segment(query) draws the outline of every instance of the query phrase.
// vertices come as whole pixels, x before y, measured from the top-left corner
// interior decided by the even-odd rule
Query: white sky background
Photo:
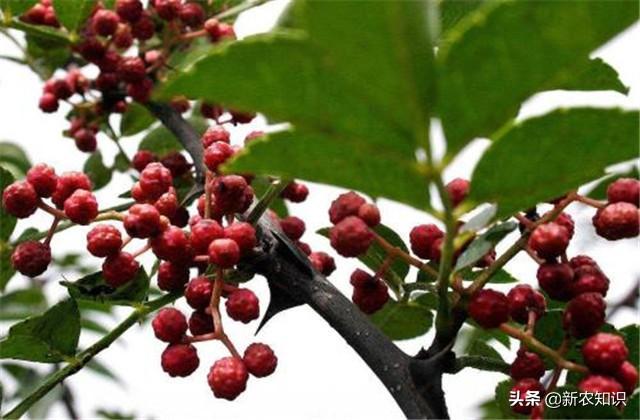
[[[76,395],[76,403],[82,418],[90,418],[98,407],[133,414],[140,418],[170,419],[293,418],[329,419],[346,418],[402,418],[402,414],[388,392],[340,336],[309,308],[301,307],[280,314],[267,325],[256,339],[253,335],[257,322],[247,325],[227,321],[225,325],[234,342],[242,349],[254,341],[262,341],[273,347],[280,361],[275,374],[265,379],[250,378],[247,390],[234,402],[214,399],[206,382],[206,375],[211,364],[226,353],[218,343],[198,344],[201,366],[190,378],[170,379],[161,369],[159,359],[165,345],[154,338],[150,326],[132,328],[123,338],[97,357],[123,379],[123,386],[119,386],[83,370],[66,381]],[[0,60],[0,139],[19,142],[27,151],[33,163],[45,161],[59,170],[81,170],[86,155],[77,151],[72,141],[60,135],[67,125],[63,117],[66,107],[54,115],[41,114],[37,106],[43,83],[25,68]],[[632,91],[627,97],[614,93],[578,93],[554,92],[538,95],[526,102],[521,117],[541,114],[560,106],[588,105],[638,107],[640,103],[640,64],[636,48],[640,43],[640,27],[636,25],[595,53],[617,69],[622,80]],[[569,255],[587,252],[601,264],[613,283],[607,300],[617,302],[640,277],[640,268],[637,263],[637,240],[629,240],[610,243],[596,237],[589,221],[594,211],[574,204],[569,211],[576,220],[576,237],[569,247]],[[467,369],[455,377],[446,376],[444,381],[451,417],[460,419],[477,417],[477,404],[490,397],[496,384],[504,376]],[[308,231],[304,238],[314,249],[330,251],[328,242],[312,232],[328,224],[327,210],[330,202],[341,190],[314,184],[307,202],[290,206],[293,215],[304,215]],[[394,228],[406,239],[412,226],[429,221],[429,217],[411,208],[383,200],[380,204],[383,222]],[[240,36],[269,29],[286,2],[278,1],[244,13],[238,20],[236,30]],[[487,141],[476,141],[466,149],[446,172],[447,180],[458,176],[469,177]],[[53,252],[59,254],[83,248],[86,229],[79,228],[54,237]],[[351,293],[348,277],[357,264],[354,260],[338,259],[338,269],[331,277],[335,285],[347,295]],[[536,266],[528,257],[520,255],[508,267],[510,272],[524,281],[534,283]],[[109,187],[97,192],[102,204],[130,186],[126,175],[116,175]],[[255,279],[249,286],[260,295],[262,312],[267,307],[268,295],[264,279]],[[431,341],[429,336],[397,343],[407,352],[413,353]],[[33,224],[45,229],[49,222],[48,216],[40,215],[18,224],[18,232]],[[618,326],[637,321],[637,314],[630,310],[621,310],[613,320]],[[115,145],[100,136],[99,143],[108,164],[116,154]],[[56,283],[59,278],[52,278],[46,290],[53,300],[63,297],[66,291]],[[260,120],[250,127],[233,130],[233,142],[240,142],[246,133],[263,125]],[[0,54],[17,52],[13,46],[0,36]],[[138,137],[123,141],[124,147],[132,156],[137,146]],[[85,346],[99,338],[94,334],[84,332],[80,343]],[[63,418],[67,415],[59,406],[50,412],[50,418]],[[25,282],[14,277],[7,290],[19,289]],[[124,318],[131,309],[117,308],[118,320]],[[100,260],[88,257],[97,268]],[[183,301],[177,305],[190,313]],[[2,325],[2,335],[8,326]]]

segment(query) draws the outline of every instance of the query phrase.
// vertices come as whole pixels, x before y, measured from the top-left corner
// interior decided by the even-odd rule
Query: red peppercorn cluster
[[[99,129],[112,113],[123,114],[131,101],[144,103],[149,100],[156,80],[162,80],[169,69],[166,64],[168,59],[167,53],[173,45],[150,48],[148,41],[158,34],[161,39],[188,43],[198,37],[206,37],[212,42],[235,40],[235,33],[232,26],[207,15],[204,7],[199,2],[176,0],[149,1],[146,7],[141,0],[116,0],[112,10],[99,1],[78,31],[79,38],[71,47],[77,67],[69,67],[65,76],[50,79],[45,83],[39,102],[40,109],[46,113],[55,113],[63,100],[73,107],[68,117],[70,124],[66,134],[74,140],[79,150],[90,153],[96,150]],[[60,27],[51,0],[42,0],[19,17],[27,24]],[[163,157],[160,161],[177,176],[190,167],[178,153]],[[201,110],[202,116],[218,121],[225,111],[221,106],[203,103]],[[229,109],[230,121],[236,124],[250,122],[255,114]],[[191,104],[185,97],[175,97],[170,104],[181,113],[190,110]],[[99,70],[96,77],[85,76],[85,64],[91,64]],[[145,168],[139,160],[135,168]]]

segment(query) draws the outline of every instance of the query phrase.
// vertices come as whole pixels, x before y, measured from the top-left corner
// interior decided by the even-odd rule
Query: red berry
[[[141,173],[139,181],[142,190],[146,196],[153,199],[157,199],[172,186],[172,179],[171,172],[160,163],[155,162],[147,165]]]
[[[208,249],[208,253],[210,262],[217,265],[222,268],[231,268],[240,261],[240,249],[237,243],[230,239],[222,239],[217,239],[211,242]]]
[[[575,224],[572,217],[568,213],[562,212],[555,218],[554,223],[555,223],[565,228],[569,234],[569,238],[573,237],[575,229]],[[543,217],[548,215],[548,213],[544,213]]]
[[[72,222],[83,225],[88,224],[96,218],[98,214],[98,205],[97,201],[92,193],[86,190],[75,190],[70,197],[65,200],[64,205],[64,210],[65,214]]]
[[[50,197],[55,190],[57,185],[57,176],[53,168],[43,163],[41,163],[31,167],[27,173],[27,180],[34,188],[38,196],[43,197]]]
[[[143,10],[143,6],[140,0],[116,0],[115,9],[120,18],[128,22],[134,22],[138,20],[142,14]]]
[[[141,82],[146,76],[145,62],[141,58],[137,57],[123,57],[119,62],[117,71],[120,78],[124,81],[128,83],[134,83]]]
[[[45,21],[45,15],[47,7],[40,3],[37,3],[32,7],[25,12],[19,19],[25,22],[36,25],[43,25]]]
[[[300,218],[293,216],[289,216],[280,220],[280,225],[283,231],[291,240],[295,241],[301,238],[305,231],[305,223]]]
[[[178,13],[180,20],[187,26],[192,28],[196,28],[202,25],[204,21],[205,17],[205,12],[199,4],[195,3],[184,3],[181,7]]]
[[[212,187],[212,191],[215,199],[216,212],[223,214],[228,214],[245,211],[250,205],[253,198],[253,191],[248,185],[246,181],[242,176],[235,175],[219,176],[215,180]]]
[[[281,197],[294,203],[299,203],[305,201],[308,195],[309,191],[306,185],[299,183],[295,182],[291,182],[283,191],[281,194]]]
[[[181,264],[168,261],[164,261],[159,264],[158,270],[157,281],[159,289],[166,291],[176,291],[183,290],[189,279],[189,268],[186,266]]]
[[[106,51],[106,47],[102,42],[95,38],[91,37],[92,38],[87,38],[78,46],[78,50],[82,57],[88,61],[95,64],[103,57]]]
[[[626,202],[638,206],[640,199],[640,180],[629,178],[620,178],[609,185],[607,189],[607,196],[609,203]]]
[[[420,225],[413,228],[410,233],[410,241],[412,252],[419,257],[425,259],[433,259],[433,245],[435,241],[444,237],[443,231],[433,224],[426,225]]]
[[[210,171],[217,172],[219,166],[231,157],[234,153],[233,148],[227,143],[218,141],[213,143],[205,149],[204,156],[204,160],[205,164]]]
[[[119,79],[116,73],[108,72],[101,72],[95,81],[95,85],[97,89],[101,91],[106,92],[116,89],[118,87]]]
[[[449,196],[452,206],[455,207],[459,205],[467,196],[469,192],[470,185],[470,181],[460,178],[456,178],[447,184],[445,187]]]
[[[233,400],[246,389],[246,385],[248,378],[248,372],[243,361],[238,358],[232,357],[225,357],[215,362],[211,368],[207,377],[209,385],[215,397],[229,400]]]
[[[106,9],[101,9],[94,14],[92,18],[92,26],[94,30],[98,35],[105,36],[109,36],[114,34],[117,28],[120,21],[118,15],[114,12],[110,10]]]
[[[564,263],[544,263],[538,268],[537,275],[537,279],[541,288],[553,299],[563,301],[569,300],[573,295],[572,286],[574,275],[573,271],[569,265]]]
[[[626,359],[627,359],[629,352],[622,337],[613,334],[605,333],[597,333],[586,340],[582,347],[582,353],[585,363],[590,370],[607,374],[614,374]]]
[[[92,228],[87,234],[87,248],[91,254],[97,257],[105,257],[118,253],[123,243],[121,236],[120,231],[112,225],[106,224],[99,224]]]
[[[208,247],[213,240],[222,238],[224,235],[224,231],[218,222],[210,219],[203,219],[191,226],[191,234],[190,238],[191,244],[197,254],[206,254],[208,251]]]
[[[329,217],[332,224],[336,224],[349,216],[357,216],[360,208],[365,204],[365,200],[355,192],[351,191],[340,195],[331,203],[329,210]]]
[[[39,100],[39,107],[43,112],[48,113],[52,113],[58,110],[59,105],[58,100],[54,94],[50,93],[44,93]]]
[[[527,415],[531,413],[534,407],[531,403],[526,401],[527,396],[534,397],[534,395],[536,400],[541,401],[545,390],[543,385],[538,380],[531,378],[527,378],[517,381],[512,387],[509,395],[515,396],[515,404],[511,405],[511,409],[515,412],[520,414]]]
[[[619,203],[609,204],[605,208],[598,210],[593,218],[593,224],[597,234],[606,239],[611,240],[617,240],[627,238],[632,238],[638,236],[640,228],[640,214],[637,206],[626,202],[617,202]]]
[[[199,364],[199,360],[196,348],[190,344],[170,344],[163,352],[161,358],[161,363],[163,370],[173,377],[184,377],[188,376],[198,368]]]
[[[18,218],[25,218],[33,214],[37,210],[38,204],[38,196],[35,189],[30,183],[23,181],[16,181],[5,188],[2,195],[3,207],[8,213]]]
[[[168,343],[177,343],[181,341],[187,330],[187,324],[185,316],[178,310],[174,308],[164,308],[159,311],[152,322],[152,327],[157,338]]]
[[[335,261],[331,256],[324,252],[311,252],[308,257],[311,263],[317,271],[325,276],[329,276],[336,268]]]
[[[160,213],[153,205],[147,204],[135,204],[129,208],[128,212],[124,218],[123,224],[125,229],[130,236],[136,238],[148,238],[160,233],[162,227],[161,224]]]
[[[213,288],[213,284],[205,276],[201,276],[193,279],[188,283],[185,292],[185,297],[188,304],[193,308],[197,310],[204,310],[209,305]]]
[[[250,290],[241,288],[232,292],[228,297],[225,305],[226,307],[227,313],[232,319],[246,323],[256,319],[259,317],[259,301],[256,295]]]
[[[256,245],[256,234],[255,230],[251,224],[244,222],[236,222],[224,228],[224,237],[233,241],[238,245],[241,255],[245,255],[253,250]]]
[[[469,315],[483,328],[495,328],[508,320],[509,314],[509,300],[503,293],[490,289],[484,289],[475,293],[471,298],[468,308]]]
[[[174,217],[177,213],[180,207],[176,191],[172,187],[167,192],[163,194],[154,202],[153,206],[158,210],[160,214],[170,219]]]
[[[132,160],[132,165],[137,171],[141,172],[145,169],[147,165],[158,160],[155,154],[149,151],[145,150],[139,150],[134,156]]]
[[[363,220],[369,227],[374,227],[379,224],[381,219],[379,210],[376,205],[367,203],[359,207],[357,216]]]
[[[145,103],[149,100],[153,86],[153,82],[150,78],[145,78],[140,82],[132,83],[128,84],[126,89],[127,95],[137,102],[141,103]]]
[[[240,124],[245,124],[250,122],[255,118],[256,114],[251,112],[244,112],[230,109],[229,112],[231,115],[233,124],[235,125]],[[218,27],[219,29],[220,27],[221,23]]]
[[[90,153],[96,150],[97,146],[97,141],[95,133],[89,129],[81,128],[75,132],[73,136],[76,146],[79,150],[83,152]]]
[[[513,320],[520,323],[525,324],[528,322],[529,312],[533,311],[538,319],[546,312],[546,303],[543,295],[534,290],[531,286],[524,284],[513,287],[508,293],[510,315]]]
[[[354,257],[362,254],[366,252],[374,239],[374,235],[363,221],[357,217],[353,216],[349,216],[338,223],[330,230],[330,236],[331,246],[341,255],[345,257]]]
[[[623,392],[623,388],[621,384],[613,378],[608,376],[598,375],[589,375],[578,384],[578,388],[585,393],[609,393],[614,394],[619,392]]]
[[[215,125],[208,128],[202,136],[202,144],[205,149],[217,142],[230,143],[230,134],[223,126]]]
[[[51,197],[54,204],[59,208],[63,208],[66,200],[74,191],[81,189],[90,191],[92,188],[92,184],[87,175],[81,172],[66,172],[59,176],[56,188]]]
[[[564,329],[570,332],[575,338],[584,338],[593,334],[604,324],[605,318],[605,311],[606,305],[602,296],[598,293],[584,293],[572,299],[566,306],[563,316],[563,325]]]
[[[553,259],[564,253],[569,245],[570,237],[569,233],[566,228],[556,223],[551,222],[538,226],[532,233],[528,243],[529,247],[540,257],[546,259]]]
[[[516,358],[511,365],[510,370],[510,375],[513,379],[518,380],[528,378],[539,379],[544,375],[545,371],[544,363],[540,356],[535,353],[524,350],[519,350]]]
[[[639,376],[637,368],[629,361],[624,361],[620,366],[616,372],[614,376],[623,387],[626,392],[630,394],[634,391],[637,385]]]
[[[171,173],[174,178],[180,177],[188,172],[191,168],[191,164],[187,160],[183,154],[177,152],[173,152],[166,155],[167,156],[162,157],[161,162],[165,167],[169,169]]]
[[[245,350],[243,358],[244,363],[249,373],[257,377],[265,377],[273,373],[277,366],[277,358],[272,350],[268,345],[260,343],[253,343]]]
[[[170,102],[171,107],[176,111],[181,114],[187,112],[190,108],[191,106],[189,101],[186,97],[182,96],[178,96],[171,99]]]
[[[306,255],[309,256],[312,252],[311,248],[307,243],[300,241],[296,241],[296,244],[301,251]]]
[[[131,25],[132,27],[132,35],[137,39],[141,41],[145,41],[151,39],[155,32],[155,25],[152,19],[147,12],[143,12],[139,19]]]
[[[195,336],[202,335],[214,332],[214,325],[213,320],[211,315],[205,312],[200,310],[201,311],[193,311],[189,319],[188,324],[191,334]]]
[[[585,266],[589,266],[598,268],[598,264],[590,257],[585,255],[578,255],[570,259],[569,263],[572,269],[576,269],[579,267]]]
[[[133,37],[131,31],[131,27],[127,24],[119,24],[117,29],[112,39],[113,43],[117,48],[122,49],[128,49],[133,43]]]
[[[132,255],[126,252],[121,252],[107,257],[102,266],[102,272],[106,283],[115,288],[119,287],[127,283],[133,279],[138,271],[139,268],[139,264]]]
[[[589,267],[593,268],[594,272],[583,272],[586,270],[579,269],[575,271],[575,276],[574,281],[571,286],[572,295],[576,296],[583,293],[596,292],[600,294],[604,297],[607,293],[609,286],[609,279],[597,268]]]
[[[383,308],[389,298],[388,289],[387,285],[382,281],[371,276],[362,270],[358,269],[352,273],[350,282],[354,287],[352,295],[352,301],[360,310],[366,314],[372,314]]]
[[[216,18],[212,18],[205,21],[204,27],[209,37],[212,42],[216,42],[225,39],[235,39],[235,33],[233,27],[223,22],[219,22]]]
[[[51,260],[51,253],[48,245],[37,241],[25,241],[16,246],[16,247],[11,255],[11,261],[13,268],[22,274],[31,277],[35,277],[43,273],[47,268]]]
[[[169,227],[156,236],[151,238],[149,242],[156,257],[162,260],[170,261],[175,263],[184,264],[188,263],[193,258],[193,250],[190,244],[189,239],[183,230],[175,226],[169,226]]]
[[[72,87],[67,80],[63,79],[56,79],[52,81],[50,93],[53,93],[57,99],[62,100],[67,99],[72,96],[73,92],[73,88]]]
[[[154,2],[154,6],[159,17],[164,20],[170,21],[176,18],[180,9],[181,5],[181,0],[157,0]]]

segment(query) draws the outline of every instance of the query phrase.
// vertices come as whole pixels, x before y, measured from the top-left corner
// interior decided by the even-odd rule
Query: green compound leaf
[[[74,300],[68,299],[55,305],[41,315],[30,318],[14,325],[10,329],[7,337],[0,342],[0,359],[15,359],[48,363],[62,362],[66,357],[74,356],[80,333],[80,314]]]
[[[182,145],[169,129],[163,126],[159,126],[146,134],[139,145],[139,150],[147,150],[152,152],[158,156],[162,156],[172,152],[178,152],[184,149]],[[199,135],[202,135],[207,128],[208,124],[204,118],[193,116],[193,117],[186,119]]]
[[[154,116],[143,106],[134,102],[128,105],[127,111],[123,114],[120,125],[120,132],[122,136],[130,136],[138,133],[146,129],[156,121]]]
[[[469,200],[476,203],[489,202],[498,204],[497,218],[501,218],[530,207],[540,202],[548,201],[601,176],[607,166],[637,158],[638,112],[609,109],[577,108],[568,110],[558,110],[540,117],[532,118],[505,130],[499,134],[480,160],[473,173]]]
[[[521,103],[535,93],[549,89],[568,88],[575,89],[581,78],[589,76],[591,71],[585,64],[589,54],[617,34],[636,21],[638,14],[638,2],[613,2],[600,1],[564,2],[500,1],[487,2],[463,18],[450,32],[451,43],[445,44],[438,54],[441,78],[438,108],[448,143],[448,154],[454,154],[475,137],[489,137],[517,114]],[[611,72],[595,62],[597,78],[610,82]]]
[[[84,164],[83,172],[84,172],[88,175],[92,182],[95,190],[101,189],[111,181],[112,175],[112,169],[108,167],[104,164],[101,152],[98,150],[91,154]]]
[[[67,29],[72,32],[75,32],[83,24],[84,24],[94,8],[98,0],[53,0],[53,6],[57,17],[61,24]]]
[[[508,221],[494,226],[472,241],[465,251],[461,254],[456,263],[455,270],[458,271],[464,268],[471,266],[480,260],[510,233],[514,231],[518,226],[517,222]]]

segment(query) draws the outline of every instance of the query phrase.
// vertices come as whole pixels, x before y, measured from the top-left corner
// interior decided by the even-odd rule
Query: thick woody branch
[[[259,246],[254,255],[243,262],[241,269],[263,275],[273,288],[278,289],[294,302],[308,304],[352,347],[386,387],[407,418],[446,418],[448,415],[441,384],[445,356],[451,356],[449,350],[426,360],[417,360],[405,354],[324,277],[314,270],[307,258],[264,216],[257,223]],[[190,125],[168,105],[150,103],[149,108],[181,141],[188,152],[192,154],[196,167],[200,165],[202,153],[200,142]]]

